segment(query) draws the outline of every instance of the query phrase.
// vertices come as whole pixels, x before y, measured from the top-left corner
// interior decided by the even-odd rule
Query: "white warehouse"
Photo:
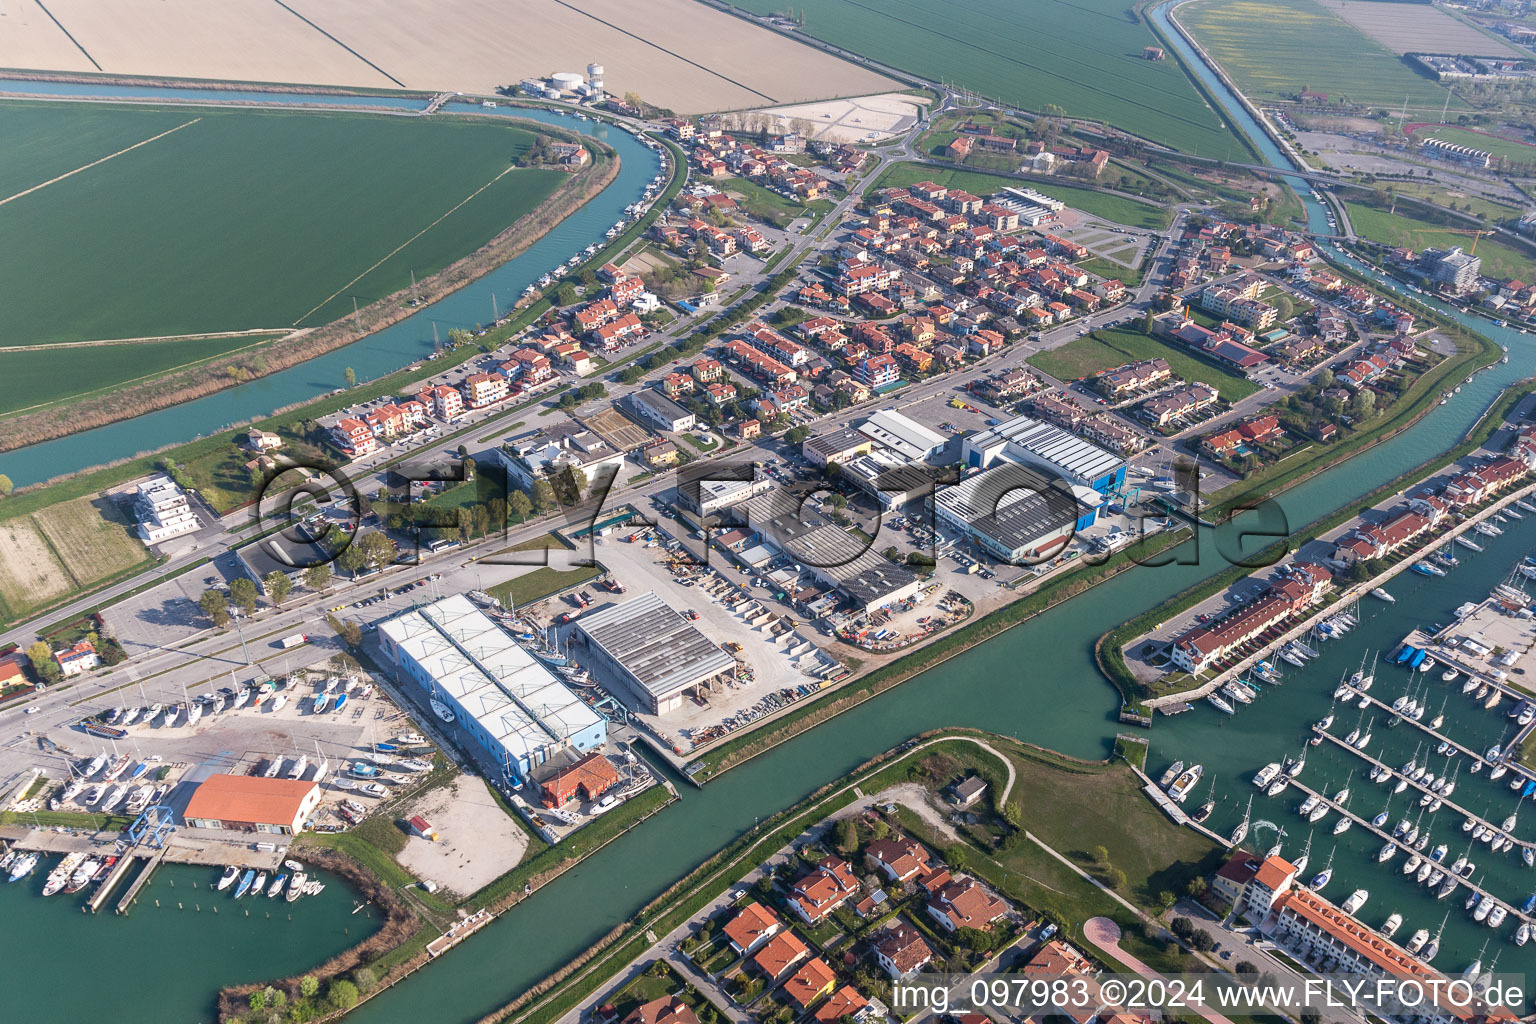
[[[517,643],[506,631],[460,594],[402,614],[379,625],[380,645],[395,665],[397,682],[409,677],[501,766],[508,785],[518,786],[539,766],[564,750],[589,751],[603,746],[607,733],[605,720]]]

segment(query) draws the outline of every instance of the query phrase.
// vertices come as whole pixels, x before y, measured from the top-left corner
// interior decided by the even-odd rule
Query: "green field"
[[[1487,152],[1498,158],[1506,159],[1512,162],[1528,164],[1536,161],[1536,147],[1499,136],[1448,126],[1418,129],[1413,133],[1416,141],[1429,137]]]
[[[937,0],[810,0],[794,6],[807,34],[914,74],[964,87],[1023,109],[1041,111],[1047,104],[1063,107],[1068,116],[1105,121],[1141,136],[1202,156],[1242,160],[1248,152],[1201,96],[1176,59],[1154,62],[1142,59],[1143,47],[1162,43],[1130,10],[1130,4],[1113,0],[1036,0],[1026,5],[1006,0],[969,0],[963,5]],[[776,0],[733,0],[736,6],[760,14],[782,12],[786,6]]]
[[[1429,247],[1449,248],[1454,245],[1471,250],[1474,238],[1471,233],[1460,233],[1405,213],[1401,206],[1395,214],[1357,202],[1348,202],[1346,206],[1352,226],[1359,236],[1389,245],[1404,246],[1417,250]],[[1536,260],[1522,251],[1495,238],[1485,236],[1477,241],[1476,253],[1482,260],[1482,274],[1500,279],[1517,278],[1528,281],[1536,271]]]
[[[0,306],[0,344],[15,346],[63,341],[152,337],[323,323],[394,291],[472,251],[537,205],[566,177],[559,171],[518,169],[497,178],[534,139],[528,130],[478,121],[344,113],[142,109],[85,105],[1,103],[0,201],[185,123],[173,133],[0,205],[0,274],[7,283],[7,301]]]
[[[1071,186],[1020,180],[982,172],[943,168],[914,163],[898,163],[889,166],[870,187],[871,191],[882,188],[907,186],[920,181],[931,181],[944,186],[959,188],[984,197],[1005,187],[1028,188],[1044,193],[1092,216],[1126,226],[1154,230],[1165,229],[1170,221],[1169,211],[1124,197]]]
[[[1200,381],[1217,389],[1223,399],[1235,401],[1259,390],[1259,386],[1246,378],[1222,369],[1191,354],[1183,348],[1168,344],[1137,331],[1118,329],[1101,329],[1060,347],[1031,356],[1026,361],[1062,381],[1072,381],[1134,361],[1156,358],[1165,358],[1174,373],[1187,381]]]
[[[208,338],[171,341],[82,346],[56,349],[0,348],[0,376],[8,385],[0,394],[0,416],[110,389],[144,377],[149,377],[205,359],[256,346],[273,336],[262,337]]]
[[[1181,9],[1177,16],[1247,95],[1256,100],[1291,98],[1303,90],[1326,93],[1332,102],[1342,97],[1359,104],[1378,104],[1400,111],[1406,95],[1409,106],[1441,111],[1448,92],[1352,25],[1309,0],[1204,0]],[[1452,98],[1452,107],[1465,106]]]

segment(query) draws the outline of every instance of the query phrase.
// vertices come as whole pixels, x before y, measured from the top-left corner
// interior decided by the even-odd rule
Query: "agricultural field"
[[[93,73],[431,91],[448,90],[488,96],[505,84],[562,71],[581,73],[593,59],[606,64],[608,89],[620,95],[632,90],[651,103],[683,113],[740,109],[884,92],[896,83],[857,65],[690,0],[584,0],[580,5],[545,1],[508,6],[478,0],[240,0],[49,0],[48,4],[7,4],[6,32],[0,35],[0,66]]]
[[[1032,111],[1059,105],[1070,116],[1104,121],[1133,133],[1201,156],[1244,159],[1247,151],[1206,102],[1176,60],[1145,61],[1143,47],[1162,44],[1152,31],[1117,0],[1036,0],[1026,6],[1004,0],[971,0],[962,6],[941,0],[894,0],[876,5],[857,0],[809,0],[794,6],[805,33],[848,50],[934,80],[942,80]],[[733,0],[736,6],[760,15],[784,11],[785,5],[774,0]]]
[[[1490,33],[1485,33],[1440,8],[1426,3],[1354,2],[1347,0],[1316,0],[1320,5],[1355,26],[1368,36],[1397,54],[1411,53],[1463,54],[1485,56],[1526,56],[1508,42]]]
[[[998,175],[911,163],[900,163],[889,166],[869,189],[907,186],[920,181],[931,181],[947,187],[956,187],[985,197],[1006,187],[1029,188],[1051,196],[1082,212],[1120,225],[1151,230],[1162,230],[1168,226],[1171,217],[1167,210],[1123,197],[1071,186],[1031,180],[1014,179]]]
[[[1536,163],[1536,146],[1494,134],[1445,125],[1413,126],[1412,133],[1415,140],[1434,138],[1487,152],[1495,158],[1523,164]]]
[[[1224,399],[1235,401],[1259,390],[1258,384],[1194,356],[1182,347],[1171,345],[1135,330],[1117,329],[1101,329],[1056,348],[1031,356],[1025,361],[1062,381],[1074,381],[1130,362],[1155,358],[1165,359],[1175,374],[1187,381],[1203,382],[1216,389]]]
[[[319,325],[401,288],[467,254],[537,206],[566,177],[561,171],[509,168],[535,137],[520,127],[448,118],[408,119],[384,115],[179,109],[168,118],[165,110],[50,103],[42,120],[35,104],[0,103],[0,133],[10,144],[0,164],[0,180],[15,190],[0,199],[0,274],[7,282],[7,300],[0,308],[0,337],[13,347],[81,340],[140,338]],[[106,156],[111,158],[61,179],[60,166],[82,167]],[[41,169],[28,176],[27,158],[35,156]],[[124,153],[124,140],[146,142]]]
[[[269,335],[84,345],[55,348],[0,347],[0,377],[9,385],[0,394],[0,416],[107,391],[127,383],[205,360],[263,345],[277,335]]]
[[[1395,214],[1358,202],[1347,202],[1348,217],[1357,234],[1362,237],[1393,246],[1404,246],[1417,250],[1429,247],[1447,248],[1453,246],[1471,249],[1474,239],[1470,232],[1452,231],[1444,227],[1413,216],[1399,208]],[[1482,260],[1482,274],[1499,279],[1516,278],[1527,281],[1536,271],[1536,260],[1522,251],[1495,238],[1485,236],[1477,241],[1476,253]]]
[[[1358,104],[1377,104],[1400,111],[1406,95],[1409,108],[1442,110],[1448,90],[1414,70],[1394,52],[1312,0],[1203,0],[1180,9],[1178,18],[1249,97],[1257,100],[1290,99],[1303,90],[1328,94],[1331,102],[1344,98]],[[1465,106],[1452,97],[1452,108]]]
[[[133,526],[115,502],[101,497],[85,497],[45,507],[32,515],[0,523],[0,613],[10,620],[144,563],[147,557],[146,549],[133,532]]]

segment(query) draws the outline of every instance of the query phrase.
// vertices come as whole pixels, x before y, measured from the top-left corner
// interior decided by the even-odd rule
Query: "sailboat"
[[[1381,828],[1389,819],[1390,800],[1390,796],[1382,811],[1377,814],[1372,820],[1372,825],[1377,828]]]
[[[1448,920],[1449,913],[1448,911],[1441,924],[1420,954],[1420,958],[1427,963],[1435,958],[1439,952],[1441,935]]]
[[[236,888],[234,895],[234,899],[238,900],[245,895],[253,883],[257,872],[252,868],[248,868],[244,872]]]
[[[1243,819],[1239,825],[1234,828],[1229,838],[1229,845],[1236,846],[1240,844],[1246,836],[1250,828],[1252,796],[1250,794]]]
[[[1311,879],[1307,886],[1314,891],[1319,891],[1331,881],[1333,870],[1333,859],[1336,846],[1330,850],[1325,867]]]
[[[1310,846],[1312,839],[1312,833],[1310,830],[1302,853],[1293,862],[1293,867],[1298,875],[1305,871],[1307,865],[1309,860],[1310,850]]]
[[[1207,819],[1213,811],[1215,806],[1213,795],[1214,791],[1214,779],[1212,779],[1208,794],[1207,800],[1197,808],[1195,812],[1191,815],[1191,819],[1196,823],[1201,823]]]

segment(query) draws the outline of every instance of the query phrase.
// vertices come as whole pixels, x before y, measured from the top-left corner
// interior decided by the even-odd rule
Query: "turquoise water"
[[[141,892],[137,903],[127,915],[81,913],[84,894],[41,897],[43,882],[57,858],[46,858],[29,878],[0,886],[0,915],[5,934],[6,1015],[9,1019],[40,1022],[102,1019],[149,1024],[214,1020],[213,998],[219,985],[258,981],[298,974],[369,936],[381,923],[370,907],[354,915],[355,892],[339,879],[327,876],[325,892],[289,904],[264,898],[235,901],[208,888],[219,874],[213,868],[163,866]]]

